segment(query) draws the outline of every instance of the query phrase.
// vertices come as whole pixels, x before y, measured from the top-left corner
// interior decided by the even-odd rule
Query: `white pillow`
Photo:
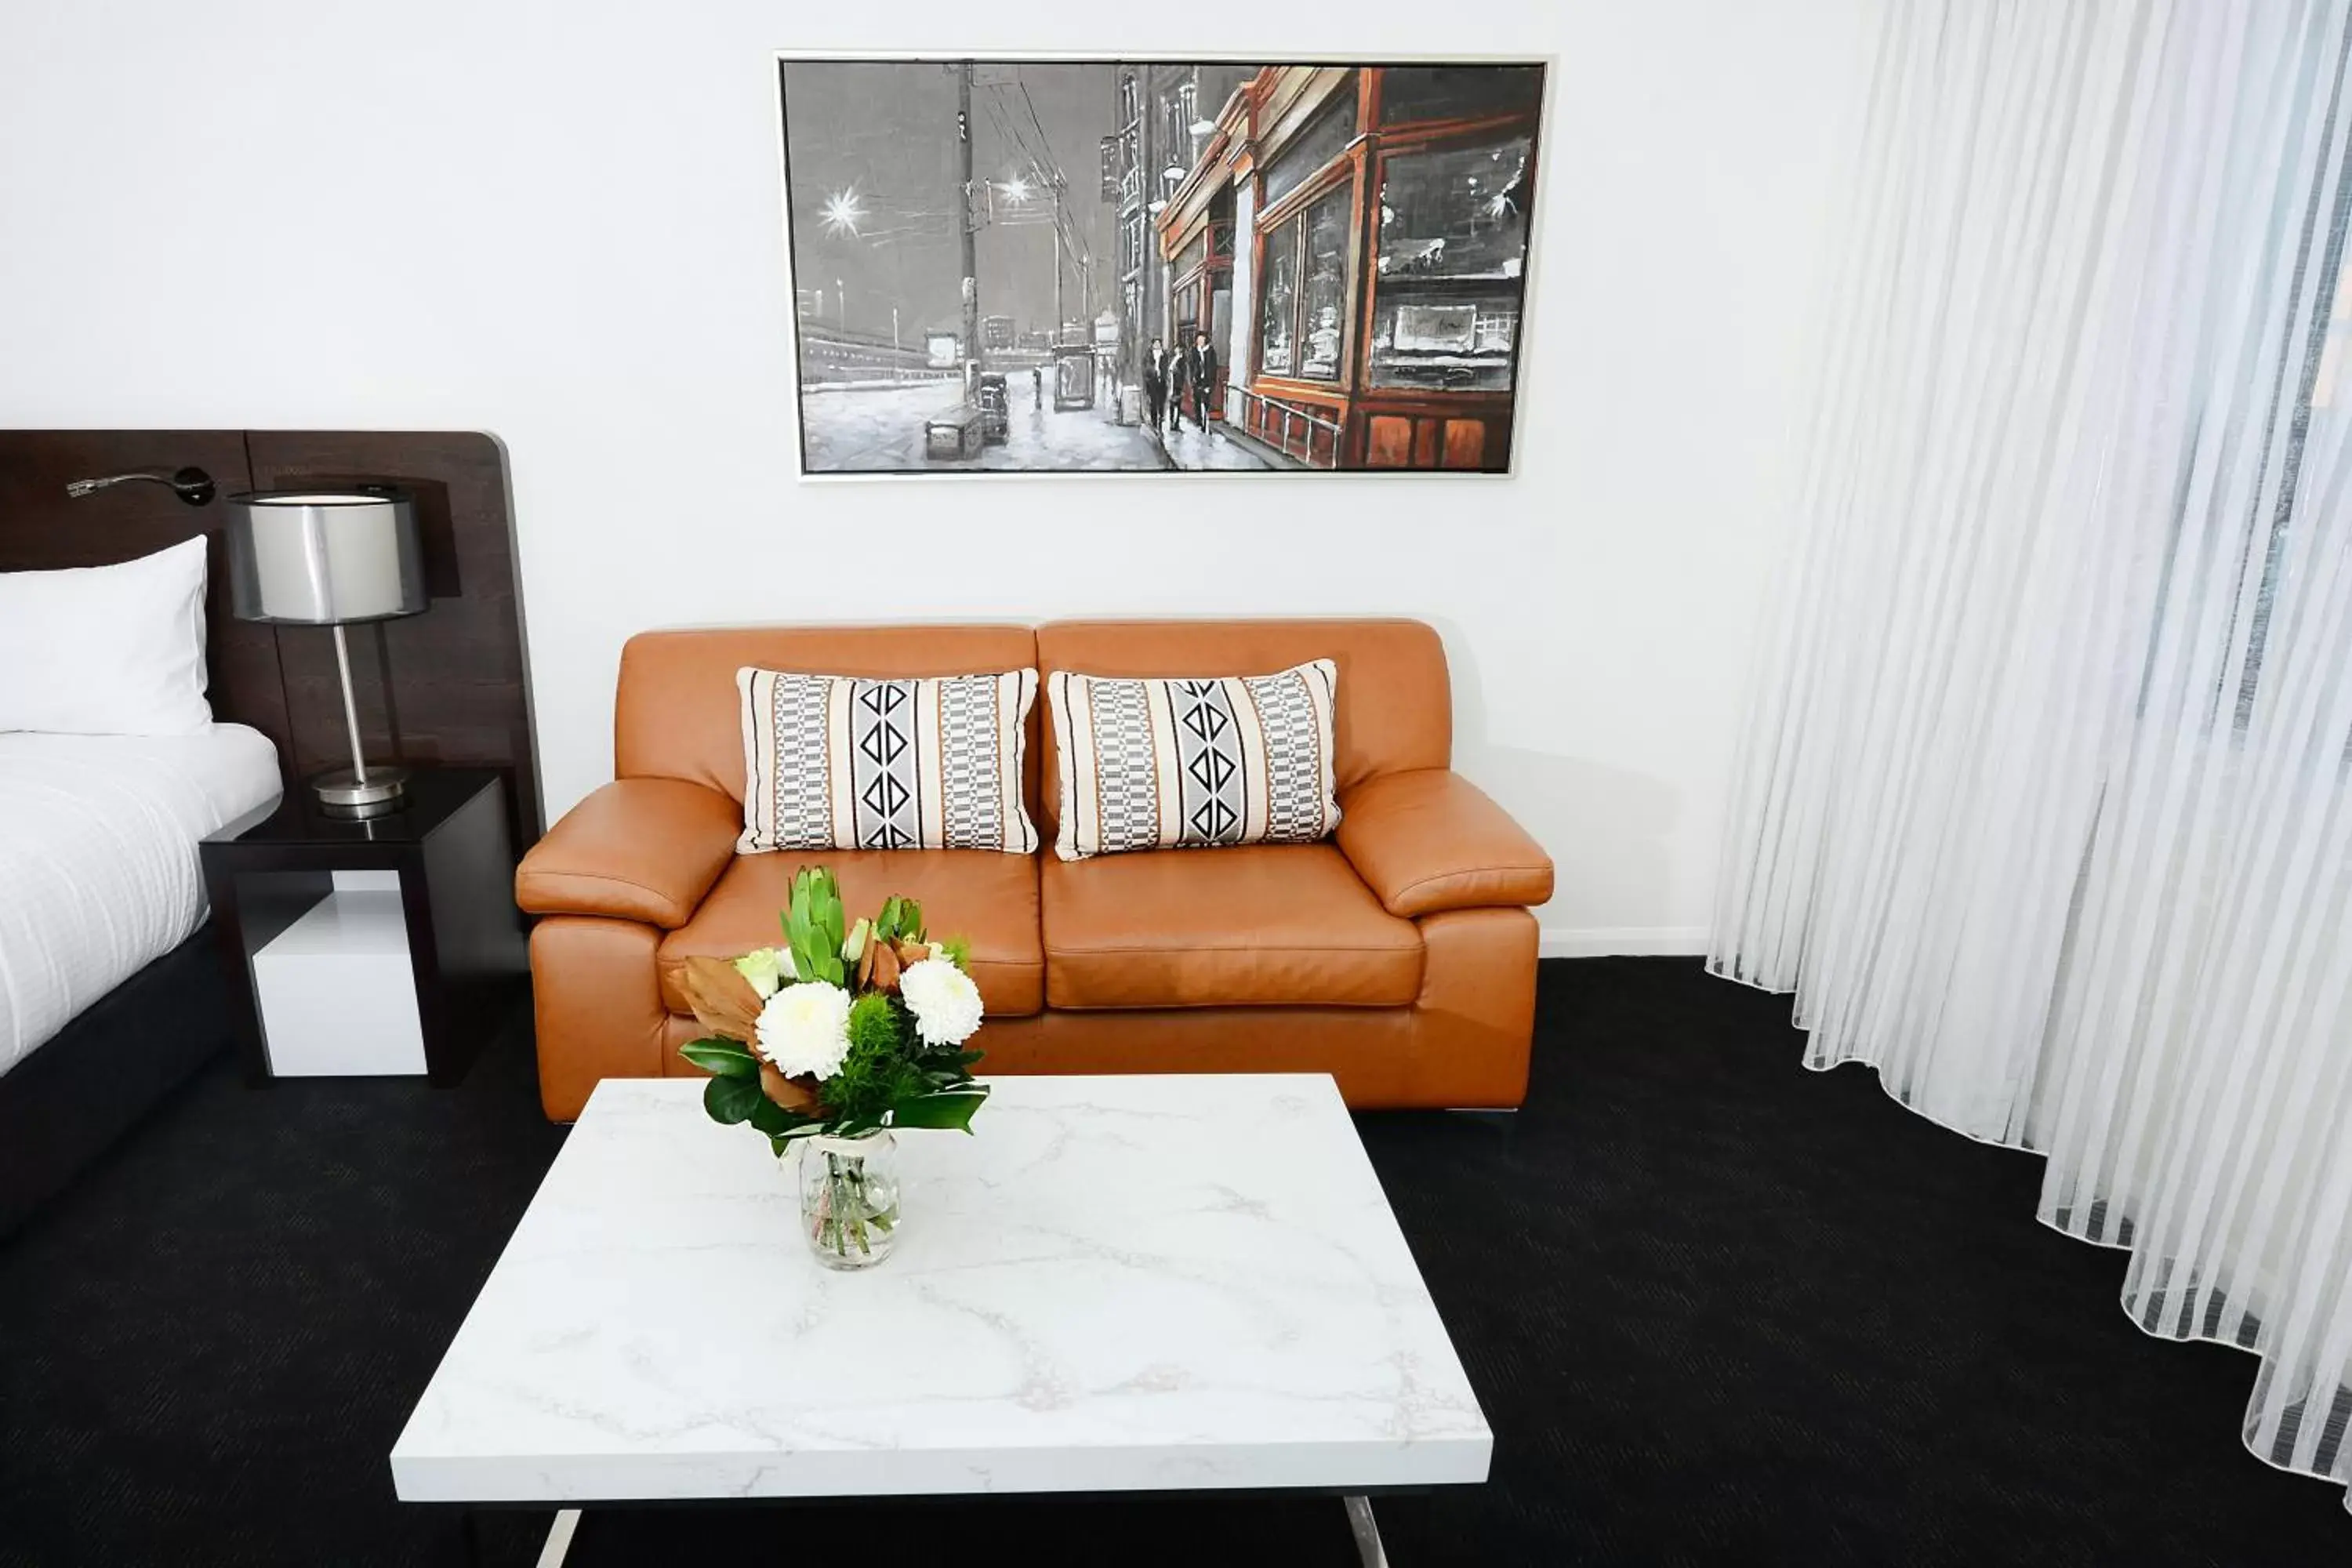
[[[200,536],[137,560],[108,566],[0,574],[0,731],[102,734],[173,735],[195,732],[211,723],[205,650],[205,540]]]

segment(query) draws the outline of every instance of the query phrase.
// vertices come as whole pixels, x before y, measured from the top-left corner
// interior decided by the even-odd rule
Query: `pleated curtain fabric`
[[[1811,1067],[1870,1062],[1900,1101],[1962,1133],[2047,1155],[2040,1217],[2070,1236],[2128,1249],[2122,1301],[2148,1333],[2240,1345],[2261,1357],[2242,1436],[2268,1463],[2352,1481],[2352,283],[2347,283],[2348,0],[1958,0],[1886,7],[1835,276],[1826,300],[1790,547],[1765,637],[1727,832],[1710,965],[1719,974],[1795,994]]]

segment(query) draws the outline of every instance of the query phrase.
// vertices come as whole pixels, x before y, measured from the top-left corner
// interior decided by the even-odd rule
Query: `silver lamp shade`
[[[421,614],[429,604],[413,501],[399,490],[371,489],[346,491],[300,490],[247,492],[231,496],[226,505],[233,614],[239,619],[277,624],[329,626],[332,630],[352,765],[319,774],[310,784],[322,809],[338,816],[372,817],[404,805],[405,770],[364,761],[344,625]]]
[[[278,623],[336,625],[421,614],[428,603],[413,501],[395,490],[340,492],[289,490],[233,495],[226,505],[233,613],[240,619]]]

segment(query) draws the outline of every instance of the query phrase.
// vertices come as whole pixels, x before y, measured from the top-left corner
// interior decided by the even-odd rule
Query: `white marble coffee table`
[[[494,1505],[987,1493],[1298,1489],[1346,1494],[1483,1481],[1492,1436],[1332,1081],[1322,1075],[999,1078],[971,1135],[901,1133],[905,1221],[896,1255],[877,1268],[845,1275],[818,1268],[799,1235],[792,1185],[758,1135],[706,1120],[698,1080],[608,1080],[597,1088],[391,1452],[395,1490],[404,1500]],[[1350,1498],[1361,1542],[1370,1509]]]

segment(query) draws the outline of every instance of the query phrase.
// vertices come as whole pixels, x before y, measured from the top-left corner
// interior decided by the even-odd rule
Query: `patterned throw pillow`
[[[745,668],[738,670],[746,757],[745,825],[736,847],[743,855],[778,850],[966,848],[1034,854],[1039,840],[1022,802],[1025,721],[1036,692],[1036,670],[916,679],[871,679],[792,673]]]
[[[1055,672],[1047,681],[1058,758],[1059,827],[1055,850],[1063,859],[1150,848],[1312,841],[1329,836],[1340,819],[1333,785],[1333,721],[1337,667],[1324,658],[1266,676],[1183,679],[1128,679]]]

